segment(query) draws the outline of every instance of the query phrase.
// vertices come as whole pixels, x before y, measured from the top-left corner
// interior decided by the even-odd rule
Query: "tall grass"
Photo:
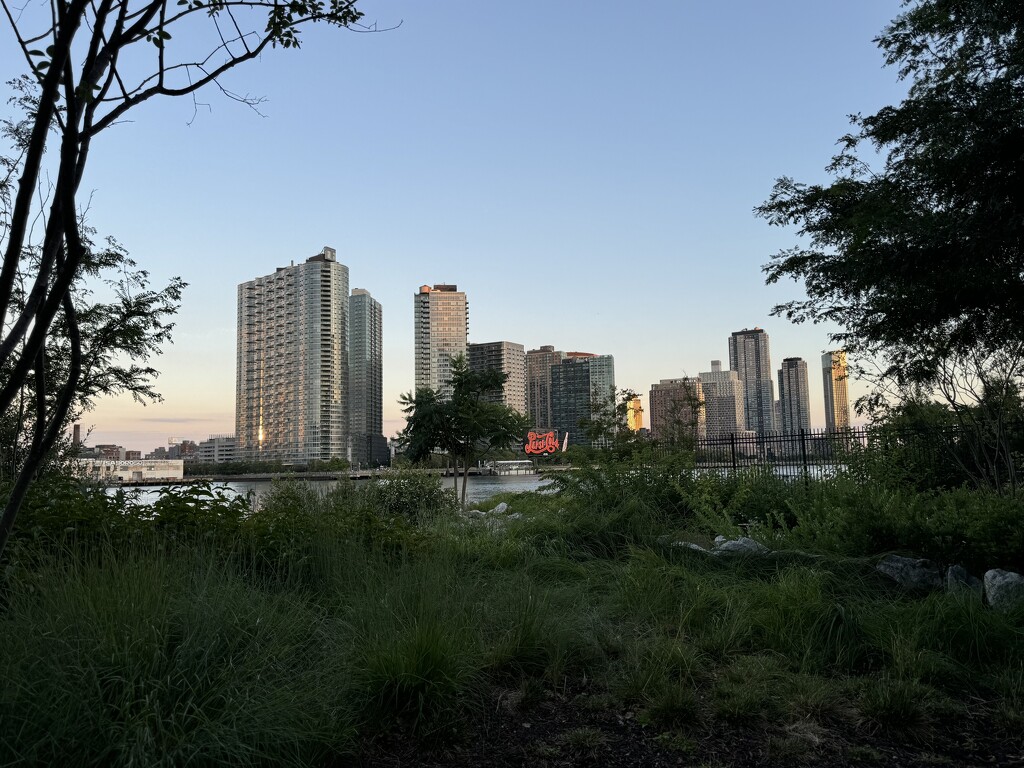
[[[254,510],[220,509],[216,494],[169,497],[156,515],[120,514],[109,502],[86,497],[102,524],[83,513],[67,535],[40,512],[4,567],[0,608],[0,764],[151,765],[311,765],[345,761],[398,739],[428,746],[455,744],[477,718],[501,716],[495,700],[527,702],[544,691],[579,692],[580,707],[634,709],[655,735],[714,723],[769,722],[827,728],[925,728],[964,713],[966,701],[1007,732],[1024,723],[1024,616],[991,612],[971,593],[910,598],[889,585],[862,556],[926,530],[939,530],[979,500],[952,494],[928,515],[926,501],[892,492],[862,497],[865,520],[854,519],[852,488],[781,485],[764,475],[707,479],[683,472],[620,472],[604,483],[590,466],[582,477],[567,476],[561,493],[512,497],[509,504],[522,517],[499,524],[462,519],[435,482],[415,478],[363,492],[345,484],[324,495],[301,485],[280,485]],[[678,538],[709,537],[721,520],[779,547],[810,549],[842,556],[814,557],[786,552],[769,558],[719,558],[672,545]],[[879,535],[907,502],[919,510],[890,540]],[[994,556],[977,533],[969,550],[984,558]],[[1012,507],[985,507],[1010,521]],[[579,728],[563,744],[582,742]]]

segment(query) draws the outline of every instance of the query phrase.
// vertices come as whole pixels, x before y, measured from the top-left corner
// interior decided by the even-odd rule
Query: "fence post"
[[[805,482],[809,480],[809,473],[808,458],[806,440],[806,432],[802,427],[799,432],[802,463]]]
[[[734,474],[737,470],[736,442],[736,433],[730,433],[731,453],[732,469]]]

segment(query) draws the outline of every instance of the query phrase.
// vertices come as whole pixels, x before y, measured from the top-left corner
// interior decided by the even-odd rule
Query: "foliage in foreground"
[[[708,723],[806,725],[847,736],[880,729],[926,733],[979,711],[996,734],[1012,734],[1024,720],[1024,616],[995,614],[970,595],[903,596],[873,572],[870,561],[792,553],[765,559],[714,559],[672,544],[681,537],[700,540],[719,525],[754,518],[755,532],[826,551],[845,540],[833,530],[843,503],[842,488],[780,484],[758,475],[711,479],[652,465],[645,474],[624,469],[603,479],[595,468],[564,476],[558,493],[519,495],[507,500],[523,516],[499,528],[459,518],[453,496],[435,480],[415,475],[365,491],[346,483],[323,495],[300,484],[281,484],[253,510],[203,489],[163,496],[153,517],[122,513],[120,523],[81,528],[63,537],[23,537],[6,564],[0,608],[0,719],[5,723],[0,762],[102,764],[175,764],[198,760],[253,765],[305,765],[353,756],[397,735],[427,746],[458,744],[470,712],[492,712],[496,696],[526,710],[547,690],[574,691],[571,707],[635,711],[664,742],[684,740]],[[567,751],[590,749],[601,733],[576,728],[558,742]],[[130,499],[93,500],[98,516],[131,509]],[[834,517],[812,524],[816,510]],[[991,498],[975,495],[979,510]]]

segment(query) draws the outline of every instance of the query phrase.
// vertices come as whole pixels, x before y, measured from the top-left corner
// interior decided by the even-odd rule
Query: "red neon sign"
[[[550,431],[541,433],[530,431],[527,436],[527,439],[524,445],[524,451],[527,454],[540,455],[547,455],[558,452],[561,448],[555,431]]]

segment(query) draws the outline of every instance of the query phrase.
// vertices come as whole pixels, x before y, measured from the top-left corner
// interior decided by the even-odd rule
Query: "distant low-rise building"
[[[76,459],[78,475],[103,483],[143,483],[148,482],[157,483],[181,481],[183,477],[183,460],[152,460],[148,459],[138,460],[98,459]]]
[[[208,439],[200,442],[197,447],[195,454],[195,460],[204,463],[219,463],[232,462],[238,460],[237,442],[234,435],[211,435]]]

